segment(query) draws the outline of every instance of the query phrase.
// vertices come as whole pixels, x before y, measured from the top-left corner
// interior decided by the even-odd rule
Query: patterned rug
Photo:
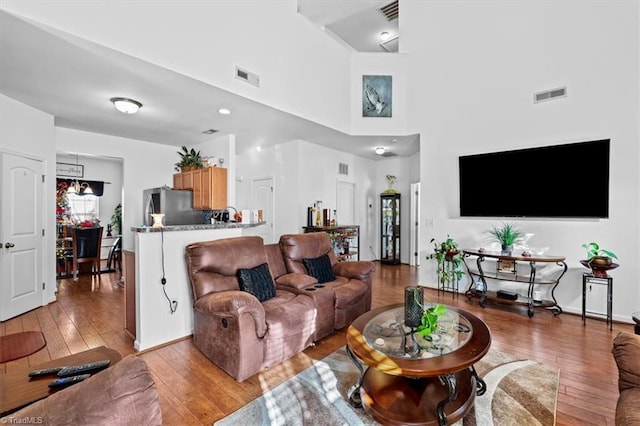
[[[213,426],[233,426],[268,425],[272,426],[325,425],[379,425],[362,409],[354,409],[348,404],[346,396],[348,389],[358,378],[358,371],[346,353],[342,348],[233,413],[217,422]],[[486,356],[475,365],[476,371],[484,380],[487,386],[485,394],[476,398],[474,408],[455,426],[555,425],[555,417],[559,375],[559,370],[535,361],[520,359],[491,349]]]

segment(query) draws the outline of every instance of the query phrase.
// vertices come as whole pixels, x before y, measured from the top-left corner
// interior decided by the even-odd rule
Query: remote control
[[[73,384],[84,380],[91,376],[90,374],[84,374],[82,375],[78,375],[59,378],[50,382],[48,386],[52,388],[65,386]]]
[[[59,366],[61,367],[56,367],[44,369],[34,370],[28,373],[29,378],[30,377],[38,377],[48,375],[56,374],[61,370],[67,366]]]
[[[110,360],[100,360],[102,361],[91,362],[74,366],[66,367],[57,372],[57,376],[62,377],[76,375],[94,370],[102,369],[106,367],[110,364]]]

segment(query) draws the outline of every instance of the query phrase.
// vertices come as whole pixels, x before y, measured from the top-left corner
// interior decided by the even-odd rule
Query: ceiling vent
[[[260,77],[256,74],[252,73],[237,66],[235,67],[236,73],[236,78],[242,80],[251,84],[257,87],[261,86],[260,85]]]
[[[348,164],[340,163],[339,164],[339,169],[338,173],[342,175],[348,175]]]
[[[399,14],[399,2],[400,1],[396,0],[379,9],[382,14],[384,15],[388,22],[389,21],[393,21],[393,20],[398,18]]]
[[[537,103],[556,99],[561,98],[567,97],[567,91],[566,87],[563,87],[540,92],[534,94],[534,103]]]
[[[389,151],[387,151],[382,154],[379,156],[386,157],[393,157],[398,155],[394,153]]]
[[[214,129],[213,129],[209,129],[204,131],[201,133],[208,134],[213,134],[219,131]]]

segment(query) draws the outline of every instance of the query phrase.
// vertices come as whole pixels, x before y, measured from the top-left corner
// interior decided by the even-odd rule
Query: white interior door
[[[262,237],[265,244],[273,243],[274,241],[273,231],[274,227],[273,220],[274,216],[273,207],[273,178],[269,177],[267,178],[260,178],[252,180],[252,208],[258,210],[262,210],[263,214],[263,220],[267,223],[264,225],[258,226],[253,229],[253,233]]]
[[[355,215],[355,183],[351,182],[339,181],[337,183],[337,221],[338,225],[357,225]]]
[[[43,233],[43,182],[44,168],[42,162],[8,153],[1,153],[2,161],[1,191],[2,213],[0,228],[0,320],[3,321],[43,305],[44,238]]]

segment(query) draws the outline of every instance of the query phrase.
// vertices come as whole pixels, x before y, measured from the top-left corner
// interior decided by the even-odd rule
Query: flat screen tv
[[[610,139],[600,140],[463,156],[459,156],[459,179],[460,217],[520,217],[543,218],[607,218],[609,214],[609,179]]]

